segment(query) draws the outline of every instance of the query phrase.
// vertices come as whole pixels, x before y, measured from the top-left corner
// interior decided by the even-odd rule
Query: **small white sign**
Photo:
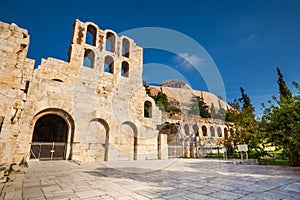
[[[238,145],[238,151],[240,152],[244,151],[247,152],[248,150],[248,146],[244,144],[245,145]]]

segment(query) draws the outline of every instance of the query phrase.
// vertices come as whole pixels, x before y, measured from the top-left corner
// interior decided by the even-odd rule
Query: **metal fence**
[[[168,156],[169,160],[171,158],[179,158],[183,157],[183,146],[168,146]]]
[[[56,142],[51,143],[33,142],[35,143],[31,143],[30,155],[30,159],[49,160],[61,160],[65,159],[66,145],[68,144],[64,143],[54,143]]]

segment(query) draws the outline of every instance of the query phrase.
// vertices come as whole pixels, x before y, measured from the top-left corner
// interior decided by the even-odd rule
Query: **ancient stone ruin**
[[[182,115],[167,115],[160,111],[151,97],[147,95],[142,83],[143,59],[143,49],[135,44],[133,40],[125,36],[118,36],[113,30],[101,30],[95,23],[76,20],[73,26],[73,33],[68,53],[69,58],[67,62],[53,58],[43,59],[37,69],[34,69],[34,60],[27,58],[30,38],[27,30],[20,28],[16,25],[0,22],[0,165],[8,167],[12,163],[18,164],[33,159],[47,160],[60,159],[69,159],[79,162],[126,160],[167,159],[173,156],[170,152],[176,151],[175,157],[195,157],[199,155],[198,147],[208,144],[215,144],[217,140],[227,137],[230,127],[221,120],[207,119]],[[186,95],[191,88],[172,88],[167,86],[163,87],[170,97],[175,94],[179,96]],[[201,92],[202,96],[215,96],[209,93]],[[144,112],[146,106],[149,111],[146,115]],[[227,104],[222,101],[222,105],[226,108]],[[185,147],[177,152],[178,147]],[[195,142],[199,143],[196,149]],[[173,146],[176,150],[168,148]]]

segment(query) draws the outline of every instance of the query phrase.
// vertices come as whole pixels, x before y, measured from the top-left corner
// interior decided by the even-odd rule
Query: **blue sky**
[[[300,0],[278,0],[224,1],[218,0],[196,1],[161,1],[157,0],[147,1],[74,1],[23,1],[11,0],[0,2],[0,20],[9,23],[15,23],[20,27],[28,29],[31,36],[31,42],[28,57],[35,59],[39,65],[41,58],[53,57],[67,61],[67,53],[72,32],[72,25],[76,17],[82,21],[92,21],[97,24],[103,29],[112,29],[118,33],[141,27],[160,27],[176,31],[186,35],[194,40],[202,46],[213,60],[219,71],[225,85],[227,102],[240,97],[239,87],[243,87],[255,106],[257,113],[260,113],[260,104],[270,99],[272,95],[278,95],[276,66],[279,66],[289,87],[294,91],[291,81],[300,82]],[[182,75],[195,89],[207,90],[207,85],[201,76],[187,63],[176,55],[167,51],[152,49],[145,49],[144,54],[145,71],[144,76],[150,82],[154,82],[160,79],[172,77],[171,71],[180,76],[174,78],[182,79]],[[201,63],[201,58],[187,52],[181,52],[181,56]],[[157,70],[156,77],[152,76],[150,69]],[[147,63],[157,63],[156,67]],[[162,76],[164,70],[169,71]]]

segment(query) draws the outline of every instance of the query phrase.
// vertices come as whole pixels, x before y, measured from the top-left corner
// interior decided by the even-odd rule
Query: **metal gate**
[[[61,143],[55,142],[51,143],[39,142],[35,142],[31,143],[30,155],[30,159],[49,160],[61,160],[65,159],[66,150],[67,144],[65,143]]]
[[[168,146],[168,156],[169,160],[171,158],[179,158],[183,157],[183,147],[181,146]]]

